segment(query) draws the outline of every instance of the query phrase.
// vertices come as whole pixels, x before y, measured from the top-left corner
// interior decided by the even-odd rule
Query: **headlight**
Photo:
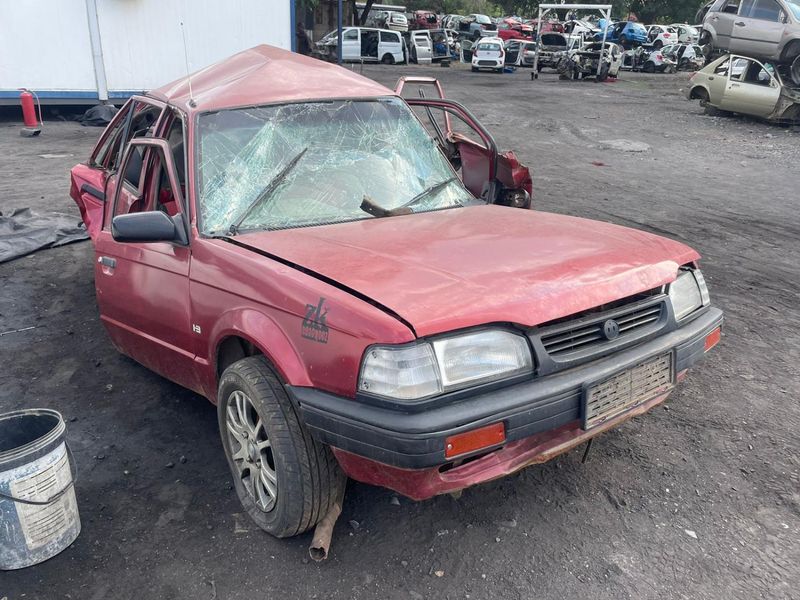
[[[365,355],[359,380],[359,391],[404,400],[414,400],[461,388],[530,372],[532,368],[532,358],[527,341],[523,336],[504,330],[484,330],[406,346],[376,346],[369,349]]]
[[[690,271],[682,271],[674,282],[669,287],[669,297],[672,305],[676,320],[680,320],[699,308],[708,305],[710,301],[709,293],[703,276],[700,269]]]

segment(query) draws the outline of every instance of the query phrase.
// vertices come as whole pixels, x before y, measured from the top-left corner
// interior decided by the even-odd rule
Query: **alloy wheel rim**
[[[249,397],[242,390],[236,390],[228,397],[226,405],[226,425],[232,461],[242,484],[250,497],[261,511],[268,512],[275,508],[278,496],[277,476],[273,451],[263,420]]]

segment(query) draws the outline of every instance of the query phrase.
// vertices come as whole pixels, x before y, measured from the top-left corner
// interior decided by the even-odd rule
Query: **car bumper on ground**
[[[360,481],[389,488],[416,500],[451,492],[512,473],[531,464],[542,463],[564,452],[636,415],[646,412],[667,398],[672,388],[662,390],[625,411],[589,429],[582,428],[584,395],[587,385],[597,383],[658,357],[669,356],[675,380],[680,381],[688,369],[703,358],[708,348],[707,338],[716,334],[723,321],[722,311],[712,307],[682,327],[634,347],[565,371],[484,392],[418,412],[404,412],[331,394],[312,388],[287,386],[287,390],[300,410],[310,432],[321,441],[332,446],[341,466],[350,477]],[[446,456],[447,440],[463,433],[502,422],[505,435],[502,443],[452,458]]]

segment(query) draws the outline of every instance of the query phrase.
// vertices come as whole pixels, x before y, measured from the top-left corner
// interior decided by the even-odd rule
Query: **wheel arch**
[[[690,91],[689,100],[695,100],[700,99],[704,96],[710,100],[710,93],[705,86],[699,84],[692,87]]]
[[[788,41],[785,45],[781,54],[780,62],[783,62],[791,60],[796,56],[800,55],[800,39],[795,38]]]
[[[262,355],[278,374],[282,382],[293,385],[307,386],[311,385],[305,365],[299,353],[289,338],[274,319],[259,311],[251,309],[227,312],[219,319],[210,336],[208,355],[209,366],[206,387],[210,399],[216,403],[217,386],[222,372],[231,364],[247,356]]]

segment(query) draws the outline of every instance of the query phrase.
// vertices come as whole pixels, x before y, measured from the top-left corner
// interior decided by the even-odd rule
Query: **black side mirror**
[[[113,239],[118,242],[174,242],[184,245],[188,243],[186,236],[182,215],[177,215],[171,218],[165,213],[160,211],[148,211],[117,216],[113,218],[111,226]]]

